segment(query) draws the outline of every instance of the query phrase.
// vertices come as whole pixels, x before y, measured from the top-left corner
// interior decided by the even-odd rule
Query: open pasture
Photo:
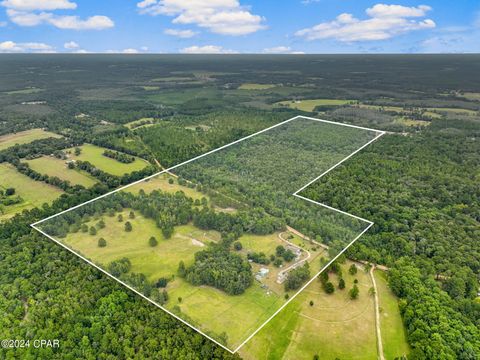
[[[73,185],[81,185],[87,188],[92,186],[97,183],[96,179],[87,173],[77,169],[69,169],[65,160],[63,160],[50,156],[42,156],[42,157],[26,161],[31,168],[41,174],[46,174],[50,176],[55,176],[63,180],[67,180]]]
[[[77,156],[74,153],[74,149],[68,149],[70,158],[74,160],[88,161],[96,167],[112,175],[121,176],[132,172],[141,170],[150,164],[146,160],[136,157],[135,161],[131,163],[123,163],[111,158],[104,156],[103,153],[106,149],[105,148],[90,144],[85,144],[81,146],[81,154]]]
[[[63,191],[55,187],[42,182],[33,180],[27,176],[20,173],[11,165],[7,163],[0,163],[0,187],[3,191],[8,188],[15,188],[15,194],[20,196],[23,200],[21,203],[7,206],[0,209],[0,219],[6,219],[26,209],[30,209],[35,207],[39,207],[44,203],[50,203],[63,193]]]
[[[0,136],[0,150],[3,150],[18,144],[20,145],[29,143],[33,141],[42,139],[51,138],[60,138],[61,136],[57,134],[43,130],[43,129],[36,128],[11,134],[8,134]]]

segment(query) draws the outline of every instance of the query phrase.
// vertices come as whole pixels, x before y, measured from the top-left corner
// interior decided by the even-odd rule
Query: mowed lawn
[[[15,188],[16,194],[20,196],[23,200],[23,202],[3,208],[3,213],[0,211],[0,219],[5,219],[10,217],[19,212],[36,207],[40,207],[44,203],[50,203],[61,195],[63,191],[55,187],[39,181],[36,181],[20,173],[11,165],[7,163],[0,163],[0,187],[4,190],[11,187]]]
[[[372,296],[367,293],[372,285],[368,274],[359,269],[357,274],[353,276],[348,273],[349,262],[342,266],[346,288],[342,290],[337,289],[338,279],[335,275],[330,274],[330,279],[336,288],[334,294],[329,295],[324,292],[319,281],[314,281],[289,304],[240,350],[241,356],[246,359],[311,359],[317,354],[320,359],[377,359],[375,327],[374,302]],[[353,285],[354,279],[358,279],[358,286],[360,291],[358,300],[350,300],[348,291]],[[312,300],[314,305],[309,305]]]
[[[85,144],[79,147],[82,149],[81,153],[78,157],[74,153],[74,149],[68,149],[70,158],[76,160],[87,161],[101,170],[113,175],[119,176],[143,169],[150,164],[146,160],[136,157],[134,162],[126,164],[103,155],[103,152],[107,149],[90,144]]]
[[[63,136],[54,133],[43,130],[43,129],[36,128],[11,134],[7,134],[0,137],[0,150],[4,150],[17,144],[21,145],[22,144],[26,144],[36,140],[44,139],[49,138],[59,138]]]
[[[76,169],[69,169],[65,161],[51,156],[43,156],[36,159],[25,161],[29,164],[30,168],[36,171],[41,174],[46,174],[50,176],[55,176],[63,180],[67,180],[73,185],[81,185],[87,188],[93,186],[97,181],[96,179],[87,173]]]
[[[313,111],[317,106],[340,106],[354,103],[355,100],[328,99],[309,99],[307,100],[287,101],[283,101],[275,103],[276,106],[283,106],[309,112]]]

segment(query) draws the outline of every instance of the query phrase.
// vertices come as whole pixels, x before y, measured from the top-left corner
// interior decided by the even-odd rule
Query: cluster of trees
[[[114,159],[122,163],[127,163],[125,164],[131,163],[135,161],[135,157],[133,156],[127,155],[127,154],[116,151],[108,150],[108,149],[103,152],[104,157],[105,156]]]
[[[15,195],[15,188],[11,187],[4,190],[0,188],[0,206],[4,206],[8,206],[20,203],[24,200],[18,195]],[[0,213],[1,211],[1,207],[0,208]]]
[[[235,295],[242,294],[253,282],[253,276],[251,266],[243,257],[231,252],[220,245],[211,245],[209,249],[203,250],[195,253],[195,261],[192,266],[185,268],[183,263],[179,263],[179,269],[178,274],[194,285],[209,285],[224,291],[230,295]]]
[[[289,271],[287,278],[284,284],[285,291],[296,290],[300,288],[304,283],[310,279],[310,267],[307,261],[303,265]]]
[[[476,301],[480,268],[480,244],[477,239],[480,208],[480,190],[476,176],[480,167],[480,143],[471,139],[480,136],[480,130],[470,122],[459,120],[454,122],[440,120],[432,122],[429,128],[414,136],[387,135],[341,166],[333,173],[304,191],[302,195],[372,220],[375,224],[364,238],[346,251],[349,257],[395,267],[396,271],[391,271],[390,284],[397,294],[402,298],[403,314],[413,352],[411,357],[415,359],[436,358],[472,358],[471,353],[479,353],[480,339],[478,332],[472,335],[472,327],[480,327],[480,304]],[[458,337],[453,334],[471,334]]]

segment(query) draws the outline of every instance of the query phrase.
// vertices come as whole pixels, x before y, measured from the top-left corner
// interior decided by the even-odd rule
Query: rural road
[[[373,285],[374,293],[375,320],[376,335],[377,341],[378,359],[381,360],[385,360],[382,341],[380,323],[380,318],[379,301],[377,287],[376,282],[374,276],[375,265],[371,267],[369,272],[371,280]]]

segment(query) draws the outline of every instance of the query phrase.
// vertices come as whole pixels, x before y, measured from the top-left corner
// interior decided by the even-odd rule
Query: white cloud
[[[345,42],[366,41],[384,40],[400,34],[416,30],[435,28],[436,24],[432,19],[414,20],[410,18],[424,17],[431,8],[425,5],[421,5],[417,7],[407,7],[399,5],[393,5],[377,4],[372,7],[365,10],[369,18],[365,20],[356,19],[352,14],[346,13],[340,14],[335,20],[321,23],[310,28],[303,29],[295,33],[296,36],[302,37],[308,40],[327,39],[333,39]]]
[[[126,48],[128,49],[123,49],[122,52],[124,54],[138,54],[140,51],[136,49],[132,48]]]
[[[61,29],[80,30],[101,30],[113,27],[114,23],[111,19],[105,16],[98,15],[89,17],[84,20],[80,19],[78,16],[68,15],[63,15],[59,16],[52,13],[44,12],[38,13],[18,11],[16,10],[8,9],[7,14],[12,22],[21,26],[36,26],[42,24],[49,24]]]
[[[250,34],[265,28],[263,17],[253,14],[247,9],[241,6],[238,0],[193,0],[189,1],[179,0],[146,0],[136,3],[140,13],[154,16],[161,15],[174,16],[173,23],[178,24],[193,24],[206,29],[214,33],[226,35],[243,35]]]
[[[270,54],[304,54],[304,52],[297,51],[293,51],[290,47],[284,46],[276,46],[278,47],[267,48],[263,49],[263,53]]]
[[[3,27],[7,26],[7,22],[1,21],[0,22],[0,27]]]
[[[211,45],[207,45],[203,46],[192,46],[181,49],[180,52],[186,54],[232,54],[237,53],[237,52],[233,50],[225,49],[221,46]]]
[[[188,30],[168,29],[167,28],[164,32],[165,34],[175,36],[181,38],[190,38],[194,36],[199,33],[193,31],[188,29]]]
[[[7,8],[6,12],[10,20],[14,23],[20,26],[25,26],[29,27],[44,24],[49,24],[61,29],[82,30],[101,30],[113,27],[114,23],[108,16],[97,15],[82,19],[74,15],[58,15],[52,12],[54,10],[67,10],[76,9],[77,5],[69,0],[3,0],[0,5]]]
[[[77,4],[66,0],[5,0],[0,3],[1,5],[7,8],[25,11],[44,10],[71,9],[76,9]]]
[[[64,48],[66,49],[70,49],[70,50],[74,49],[78,49],[80,47],[79,44],[73,41],[69,41],[71,42],[67,42],[64,44]]]
[[[0,43],[0,53],[22,53],[26,52],[45,53],[49,53],[54,52],[54,48],[48,44],[35,42],[20,43],[16,43],[12,41],[5,41]]]
[[[49,23],[61,29],[84,30],[101,30],[114,27],[114,22],[109,18],[105,16],[97,15],[95,16],[91,16],[84,20],[81,19],[77,16],[55,16],[48,20]]]

